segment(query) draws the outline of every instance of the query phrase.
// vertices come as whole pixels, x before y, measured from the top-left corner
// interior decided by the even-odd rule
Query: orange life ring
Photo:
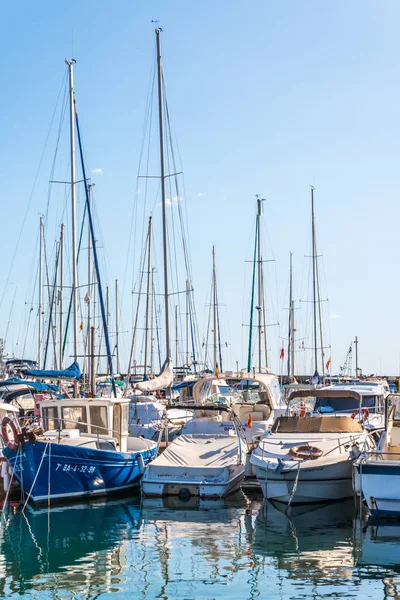
[[[6,416],[2,419],[1,428],[1,433],[4,443],[10,450],[15,451],[18,449],[19,445],[18,432],[14,421],[10,417]],[[9,437],[8,429],[6,428],[9,426],[11,430],[13,435],[12,441]]]
[[[300,417],[305,417],[306,415],[306,408],[305,403],[303,400],[300,404]]]
[[[358,414],[360,418],[358,420],[359,423],[368,419],[370,412],[368,408],[363,408],[362,407],[361,412],[363,416],[361,419],[360,409],[356,409],[352,414],[350,418],[355,419]]]
[[[301,446],[295,446],[289,449],[289,454],[294,458],[306,459],[314,460],[322,456],[323,452],[319,448],[307,445],[303,445]]]

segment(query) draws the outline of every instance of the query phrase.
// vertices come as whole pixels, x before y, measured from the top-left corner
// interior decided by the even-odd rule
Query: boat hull
[[[400,518],[400,463],[397,461],[371,461],[366,463],[362,462],[357,463],[355,467],[359,483],[361,490],[370,512],[373,517],[382,518]]]
[[[141,482],[141,487],[143,496],[151,498],[158,498],[168,496],[190,497],[194,496],[204,499],[221,499],[239,490],[244,477],[244,465],[237,465],[223,468],[219,475],[212,481],[213,476],[207,476],[206,471],[201,478],[192,473],[195,469],[188,468],[184,476],[167,478],[161,476],[159,480],[147,471],[146,472]]]
[[[6,447],[3,451],[26,497],[35,504],[40,504],[57,501],[71,501],[83,498],[95,497],[133,489],[138,486],[145,466],[155,455],[156,447],[132,453],[123,453],[89,448],[65,444],[49,443],[38,441],[33,444],[28,440],[16,452]]]
[[[308,465],[300,468],[296,491],[292,499],[292,504],[320,502],[343,499],[352,496],[352,465],[350,460],[328,464],[312,466]],[[286,503],[290,502],[298,471],[297,464],[289,470],[274,470],[252,463],[265,498]]]

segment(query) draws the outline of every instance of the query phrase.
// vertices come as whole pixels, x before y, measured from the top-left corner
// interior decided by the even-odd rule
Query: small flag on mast
[[[219,372],[218,363],[216,363],[215,368],[215,373],[214,373],[216,378],[218,379],[219,377]]]
[[[280,353],[280,359],[283,360],[285,355],[284,349],[282,346]]]
[[[331,357],[329,357],[326,363],[326,369],[329,370],[331,362]]]

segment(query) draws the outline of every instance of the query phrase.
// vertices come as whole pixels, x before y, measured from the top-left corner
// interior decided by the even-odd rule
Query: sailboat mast
[[[294,355],[295,349],[295,331],[296,333],[295,324],[295,317],[294,300],[292,300],[291,307],[292,316],[291,321],[291,374],[294,379],[295,373]]]
[[[313,277],[313,311],[314,333],[314,372],[318,372],[317,357],[317,305],[316,282],[316,257],[315,234],[315,226],[314,203],[314,188],[315,187],[311,186],[311,195],[312,217],[312,255]]]
[[[59,349],[59,367],[61,371],[63,367],[63,296],[64,274],[64,224],[61,224],[60,239],[60,281],[59,314],[59,340],[60,344]]]
[[[287,372],[289,379],[291,375],[291,361],[292,339],[292,298],[293,300],[292,291],[293,293],[292,284],[292,253],[290,253],[290,274],[289,297],[289,312],[288,335],[288,351],[287,368]]]
[[[116,351],[117,369],[117,373],[120,374],[120,370],[119,349],[119,310],[118,289],[118,279],[116,279],[115,282],[115,300],[116,304],[115,308],[116,312]]]
[[[258,274],[258,370],[261,374],[262,366],[262,342],[261,338],[262,324],[263,298],[262,289],[262,274],[261,270],[262,266],[261,253],[261,222],[262,208],[261,204],[262,200],[257,196],[257,205],[258,209],[257,214],[258,225],[257,236],[257,252]]]
[[[217,311],[216,288],[216,280],[215,257],[215,245],[212,249],[213,263],[213,367],[215,371],[217,363]]]
[[[91,370],[92,362],[91,358],[92,353],[91,344],[92,337],[91,328],[91,312],[92,292],[91,285],[92,261],[91,242],[91,238],[90,223],[88,219],[88,281],[87,304],[87,316],[88,320],[87,329],[87,345],[88,367],[88,382],[91,382]],[[89,201],[92,209],[93,200],[92,189],[94,184],[90,183],[88,186],[89,194]]]
[[[190,281],[186,280],[186,332],[186,353],[185,351],[186,359],[186,365],[189,366],[189,309],[190,311],[189,304],[189,297],[190,291],[189,282]]]
[[[72,237],[72,261],[73,279],[72,284],[73,306],[73,354],[74,362],[77,362],[78,356],[78,300],[77,296],[78,280],[77,263],[76,240],[76,197],[75,182],[76,178],[75,173],[75,122],[74,91],[73,66],[77,62],[73,59],[70,60],[66,59],[66,64],[68,65],[69,77],[70,122],[70,153],[71,175],[71,213],[72,217],[71,221]],[[75,392],[77,393],[78,389],[77,383]]]
[[[43,222],[43,217],[40,217],[39,244],[39,299],[38,316],[39,320],[38,325],[38,368],[41,369],[42,358],[41,354],[42,346],[42,325],[43,303],[43,241],[43,231],[44,227]]]
[[[148,353],[148,346],[149,324],[150,291],[151,279],[152,275],[151,268],[151,256],[152,234],[152,218],[150,215],[148,226],[148,237],[147,268],[147,287],[146,298],[145,321],[145,339],[144,362],[144,374],[147,375]]]
[[[160,37],[161,29],[157,28],[155,32],[156,34],[157,56],[158,88],[159,120],[160,162],[161,189],[162,205],[163,235],[163,255],[164,277],[165,321],[165,332],[166,354],[166,359],[171,357],[170,337],[169,324],[169,304],[168,281],[167,229],[166,214],[166,198],[165,175],[164,152],[164,126],[163,103],[163,88],[162,65],[160,41]]]

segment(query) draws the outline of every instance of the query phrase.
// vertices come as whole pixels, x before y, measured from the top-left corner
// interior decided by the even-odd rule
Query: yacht
[[[288,415],[278,417],[270,430],[265,434],[252,454],[250,460],[265,497],[289,504],[317,502],[342,499],[352,495],[352,460],[356,458],[364,447],[375,448],[375,443],[371,435],[364,425],[366,409],[362,409],[362,395],[355,391],[347,390],[316,390],[293,391],[288,399]],[[357,414],[353,418],[340,412],[313,412],[306,407],[316,398],[327,400],[335,398],[352,403],[355,399],[359,408]]]

